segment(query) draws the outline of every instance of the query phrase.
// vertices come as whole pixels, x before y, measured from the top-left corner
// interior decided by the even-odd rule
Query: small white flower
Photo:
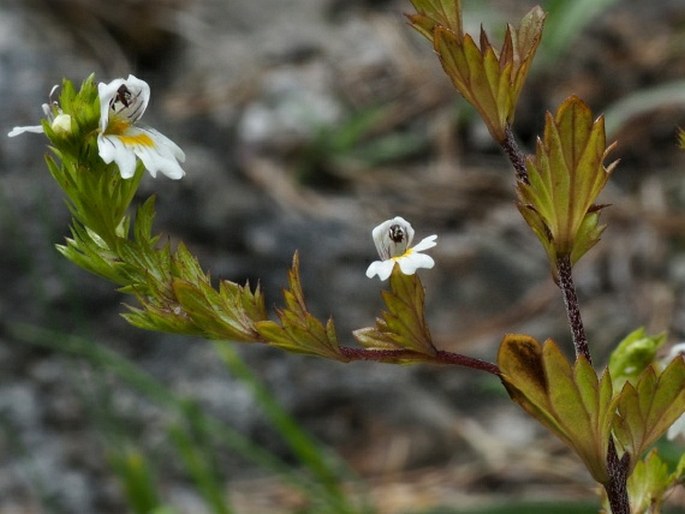
[[[670,426],[667,433],[667,437],[669,440],[673,440],[680,436],[685,435],[685,414],[683,414]],[[673,345],[667,357],[661,361],[662,366],[665,367],[674,359],[680,357],[685,356],[685,343],[680,343]]]
[[[432,269],[435,263],[433,258],[420,252],[436,246],[437,235],[432,235],[425,238],[413,247],[409,247],[414,237],[414,230],[409,222],[399,216],[382,223],[373,229],[372,236],[379,255],[381,259],[370,264],[366,272],[366,277],[371,278],[377,275],[383,281],[389,278],[396,263],[400,266],[400,270],[407,275],[412,275],[420,268]]]
[[[55,92],[59,87],[58,85],[54,85],[51,90],[49,95],[50,103],[45,103],[41,106],[45,116],[51,123],[53,129],[61,130],[67,127],[64,118],[69,116],[62,114],[62,113],[57,102],[52,100],[52,98]],[[14,137],[26,133],[36,133],[40,134],[44,133],[43,125],[36,125],[34,126],[29,126],[15,127],[8,133],[8,137]],[[69,132],[71,129],[70,123],[72,119],[69,117]]]
[[[98,89],[100,105],[100,114],[99,133],[97,139],[99,155],[107,163],[116,162],[121,175],[124,179],[134,176],[137,156],[151,175],[155,177],[158,171],[173,179],[179,179],[186,174],[179,163],[185,160],[184,152],[171,140],[154,129],[134,125],[145,112],[149,101],[150,91],[148,84],[130,74],[127,79],[116,79],[107,84],[99,82]]]

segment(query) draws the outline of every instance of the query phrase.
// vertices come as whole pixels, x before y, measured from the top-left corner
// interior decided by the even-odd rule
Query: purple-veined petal
[[[148,84],[144,81],[139,79],[133,75],[129,75],[127,79],[116,79],[106,84],[102,83],[98,83],[98,94],[100,102],[100,131],[105,132],[109,123],[109,117],[114,116],[125,119],[130,123],[134,123],[142,116],[146,109],[150,98],[150,89]],[[125,88],[126,96],[122,95],[122,86]]]
[[[121,140],[116,136],[109,136],[100,134],[97,139],[99,155],[105,163],[115,162],[119,168],[121,177],[125,179],[131,178],[135,174],[136,162],[135,155],[133,151],[125,146]]]

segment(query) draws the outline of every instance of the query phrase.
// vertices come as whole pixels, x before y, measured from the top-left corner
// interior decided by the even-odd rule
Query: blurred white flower
[[[685,414],[683,414],[668,428],[667,437],[670,441],[680,436],[685,435]],[[662,364],[665,368],[673,359],[685,356],[685,343],[674,344],[666,358],[662,360]]]
[[[68,114],[63,114],[57,102],[52,100],[53,95],[60,86],[54,85],[51,90],[49,96],[50,102],[42,104],[42,109],[46,119],[50,122],[52,127],[56,132],[67,133],[71,131],[71,118]],[[43,134],[44,130],[42,125],[36,125],[34,126],[29,126],[15,127],[8,133],[8,137],[14,137],[26,133],[36,133]]]
[[[186,174],[179,163],[185,161],[185,154],[174,142],[154,129],[135,125],[145,111],[149,102],[150,90],[148,84],[130,74],[127,79],[116,79],[107,84],[99,82],[98,89],[100,105],[100,121],[97,142],[100,157],[107,163],[115,162],[123,179],[132,177],[136,172],[136,155],[154,178],[159,171],[171,179],[179,179]]]
[[[400,267],[401,272],[407,275],[412,275],[420,268],[432,269],[435,263],[433,258],[420,252],[436,246],[437,235],[432,235],[425,238],[413,247],[409,247],[414,237],[414,230],[409,222],[399,216],[382,223],[373,229],[372,236],[379,255],[381,259],[370,264],[366,272],[366,277],[371,278],[377,275],[383,281],[390,277],[396,262]]]

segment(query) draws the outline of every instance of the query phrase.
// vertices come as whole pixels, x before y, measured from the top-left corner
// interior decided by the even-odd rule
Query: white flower
[[[127,79],[117,79],[107,84],[99,82],[98,89],[100,105],[100,120],[97,140],[99,155],[107,163],[116,162],[121,175],[124,179],[134,176],[137,156],[151,175],[155,177],[158,171],[173,179],[179,179],[186,174],[179,163],[185,160],[184,152],[171,140],[154,129],[134,125],[145,112],[149,101],[150,91],[148,84],[130,74]]]
[[[53,129],[57,132],[65,133],[71,131],[71,116],[62,113],[56,101],[51,100],[55,92],[60,86],[54,85],[51,90],[49,95],[50,103],[45,103],[41,106],[45,116],[51,123]],[[26,133],[34,133],[43,134],[44,130],[42,125],[36,125],[34,126],[29,126],[15,127],[8,133],[8,137],[14,137]]]
[[[685,414],[683,414],[670,426],[667,433],[667,437],[669,440],[673,440],[680,436],[685,435]],[[665,368],[673,359],[680,357],[685,356],[685,343],[674,344],[666,358],[662,360],[662,364]]]
[[[425,238],[414,247],[409,247],[414,237],[414,230],[409,222],[399,216],[382,223],[373,229],[372,236],[381,260],[372,262],[365,273],[369,279],[376,275],[383,281],[390,277],[396,262],[400,267],[401,272],[407,275],[412,275],[420,268],[432,269],[435,263],[431,257],[420,252],[438,245],[436,244],[437,235],[432,235]]]

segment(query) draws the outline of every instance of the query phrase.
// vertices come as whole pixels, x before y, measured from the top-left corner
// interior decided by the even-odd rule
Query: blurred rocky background
[[[380,221],[399,214],[413,222],[418,238],[437,233],[436,268],[423,273],[431,327],[441,347],[492,360],[504,332],[527,332],[541,340],[551,336],[569,347],[563,308],[540,246],[524,226],[514,206],[512,171],[471,109],[456,95],[427,44],[407,26],[402,14],[412,8],[405,0],[0,0],[0,125],[4,134],[17,125],[35,125],[51,87],[66,77],[78,83],[92,72],[102,82],[132,73],[150,83],[153,97],[144,121],[174,139],[187,153],[187,177],[179,182],[146,177],[140,196],[158,195],[157,229],[174,241],[184,240],[213,276],[262,284],[270,306],[278,305],[294,250],[300,251],[305,291],[314,314],[334,317],[342,340],[351,342],[350,330],[374,323],[383,284],[363,276],[367,264],[376,258],[369,231]],[[92,404],[107,396],[107,408],[157,461],[166,500],[185,513],[207,512],[165,448],[164,412],[110,375],[97,378],[88,364],[37,344],[30,327],[83,338],[130,358],[177,393],[186,395],[266,448],[289,457],[242,383],[225,372],[209,342],[138,331],[121,320],[125,299],[111,285],[63,261],[53,247],[68,235],[68,211],[43,162],[44,139],[28,134],[16,139],[0,138],[0,504],[0,513],[126,513],[122,490],[107,461],[107,439]],[[576,278],[590,340],[598,362],[604,362],[613,344],[641,324],[653,332],[668,330],[673,343],[685,337],[685,154],[676,149],[676,126],[685,126],[685,3],[679,0],[619,0],[593,14],[590,23],[562,34],[568,20],[550,21],[535,72],[524,90],[517,116],[517,131],[524,147],[532,148],[545,114],[571,93],[583,97],[597,113],[606,111],[621,163],[604,194],[606,231],[602,241],[577,268]],[[326,362],[258,347],[240,347],[241,355],[287,410],[322,442],[336,450],[358,473],[379,513],[418,512],[439,505],[466,507],[508,499],[593,498],[592,485],[577,460],[508,401],[497,382],[467,370]],[[239,513],[292,512],[299,506],[269,475],[229,454],[219,457]],[[524,14],[533,4],[523,0],[463,0],[468,31],[482,23],[495,33]],[[543,8],[565,6],[550,0]]]

